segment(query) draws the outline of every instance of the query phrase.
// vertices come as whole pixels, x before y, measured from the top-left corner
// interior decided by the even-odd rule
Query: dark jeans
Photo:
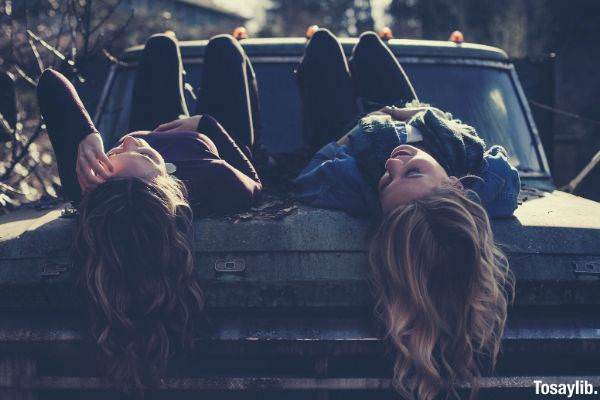
[[[174,120],[181,116],[189,115],[184,95],[183,78],[183,65],[180,50],[176,41],[167,35],[153,35],[147,40],[141,55],[135,77],[129,121],[129,131],[147,131],[155,129],[159,125]]]
[[[218,123],[212,118],[202,118],[198,128],[214,142],[222,159],[255,180],[259,181],[251,162],[251,148],[254,143],[254,119],[252,102],[258,99],[250,63],[237,41],[228,35],[214,37],[208,44],[205,62],[208,67],[204,75],[205,79],[199,89],[200,102],[206,111],[220,115],[222,119]],[[142,54],[134,88],[130,126],[131,130],[151,130],[162,124],[188,114],[183,94],[181,55],[177,43],[166,35],[155,35],[148,40]],[[54,71],[45,71],[38,85],[38,96],[41,112],[47,127],[47,131],[55,153],[60,177],[66,199],[77,202],[82,198],[75,170],[79,143],[86,136],[96,130],[74,87],[64,76]],[[219,96],[219,82],[224,82],[226,95]],[[228,133],[226,126],[231,127],[233,134]],[[230,66],[236,59],[240,62]],[[239,95],[233,96],[236,90]],[[249,111],[244,113],[240,109]]]
[[[259,177],[253,164],[224,127],[214,118],[208,114],[203,114],[198,126],[198,131],[210,138],[213,142],[218,150],[220,158],[228,162],[233,167],[259,183],[261,182]]]
[[[220,35],[212,38],[206,47],[201,80],[197,93],[197,99],[196,114],[209,114],[219,122],[250,158],[255,144],[260,144],[260,116],[257,84],[254,70],[250,61],[238,41],[227,35]]]
[[[392,53],[376,34],[372,32],[363,33],[353,50],[351,58],[347,60],[341,45],[337,38],[328,30],[320,29],[311,38],[305,50],[304,55],[298,69],[298,81],[302,102],[305,140],[313,153],[329,142],[337,140],[346,133],[353,121],[361,115],[383,105],[400,105],[418,98],[405,72]]]
[[[197,90],[196,114],[209,114],[220,123],[248,157],[252,157],[251,150],[258,141],[260,122],[257,85],[254,71],[249,59],[237,41],[229,35],[220,35],[212,38],[206,47],[201,81]],[[152,36],[147,42],[140,59],[133,91],[130,119],[130,131],[143,130],[152,130],[161,124],[189,115],[183,92],[183,66],[179,48],[173,40],[165,40],[165,36]]]

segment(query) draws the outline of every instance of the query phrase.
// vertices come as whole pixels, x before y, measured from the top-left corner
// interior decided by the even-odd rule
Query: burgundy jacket
[[[196,215],[206,215],[216,213],[229,213],[247,209],[258,202],[262,188],[262,184],[252,164],[231,138],[227,135],[223,129],[212,117],[206,115],[201,118],[197,132],[134,132],[133,136],[142,138],[147,141],[149,145],[160,153],[166,162],[174,164],[176,168],[174,175],[184,183],[188,189],[189,201]]]

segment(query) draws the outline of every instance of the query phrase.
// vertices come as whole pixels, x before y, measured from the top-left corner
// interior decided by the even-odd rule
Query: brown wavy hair
[[[109,376],[126,388],[140,389],[157,385],[165,372],[169,358],[175,353],[191,346],[195,320],[203,307],[202,293],[195,275],[192,242],[192,213],[185,197],[185,187],[172,177],[160,177],[151,182],[136,178],[119,178],[106,181],[84,197],[79,208],[79,220],[75,242],[75,259],[82,273],[82,284],[88,297],[91,332],[106,362]]]
[[[470,383],[472,398],[477,393],[477,378],[486,364],[490,368],[495,365],[507,314],[507,304],[513,292],[514,281],[505,256],[495,244],[487,213],[479,203],[470,199],[460,185],[447,184],[437,189],[434,193],[398,208],[384,217],[371,243],[370,258],[372,282],[377,301],[376,310],[386,329],[386,335],[396,351],[392,385],[406,399],[430,400],[442,392],[458,398],[457,383]]]

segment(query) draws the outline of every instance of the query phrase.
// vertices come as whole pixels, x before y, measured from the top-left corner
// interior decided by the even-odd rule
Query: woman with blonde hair
[[[513,288],[506,258],[494,243],[487,214],[480,204],[466,196],[463,189],[452,185],[443,185],[430,194],[395,209],[384,217],[372,241],[370,251],[371,278],[376,296],[376,313],[385,326],[385,334],[398,352],[394,366],[394,387],[407,398],[432,399],[441,391],[456,394],[455,387],[457,383],[469,383],[475,389],[481,367],[494,366],[500,347],[501,334],[504,328],[509,292]]]
[[[295,180],[299,198],[310,205],[341,210],[356,216],[375,218],[379,224],[370,247],[371,276],[376,302],[376,313],[383,323],[386,337],[396,350],[392,385],[406,398],[431,400],[439,394],[457,395],[457,384],[468,383],[475,389],[480,371],[494,366],[499,349],[513,283],[506,259],[494,242],[489,217],[510,217],[516,208],[520,184],[518,173],[508,162],[505,149],[497,145],[485,150],[485,144],[474,129],[440,110],[418,102],[415,91],[399,63],[381,40],[372,32],[361,35],[349,62],[336,38],[328,30],[319,30],[310,39],[297,72],[308,144],[316,154]]]

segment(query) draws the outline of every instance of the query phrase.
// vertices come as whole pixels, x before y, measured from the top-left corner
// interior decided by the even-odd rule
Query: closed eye
[[[408,170],[405,173],[404,177],[409,178],[419,178],[423,176],[423,175],[421,171],[419,168],[412,168]]]
[[[151,155],[141,151],[132,151],[128,152],[120,151],[119,150],[113,151],[114,149],[107,153],[107,157],[111,158],[112,157],[116,155],[121,154],[127,153],[140,155],[153,164],[156,164],[157,162]]]
[[[109,157],[113,156],[122,152],[122,151],[123,150],[116,147],[110,150],[106,153],[107,157]]]
[[[137,153],[141,155],[153,164],[157,164],[157,161],[152,157],[148,154],[143,152],[139,152]]]

